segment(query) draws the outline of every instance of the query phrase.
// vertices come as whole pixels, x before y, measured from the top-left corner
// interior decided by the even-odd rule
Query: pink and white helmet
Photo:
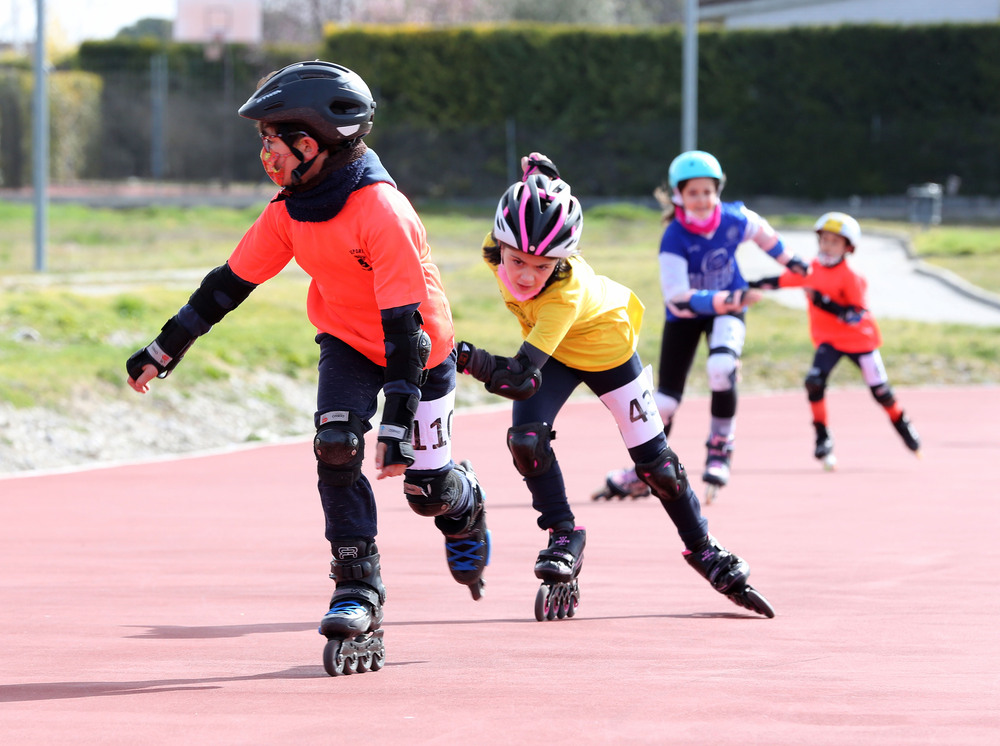
[[[577,198],[572,196],[569,184],[559,179],[552,179],[540,174],[531,174],[523,181],[511,185],[499,201],[496,212],[493,233],[496,240],[529,254],[559,258],[565,258],[580,253],[578,248],[583,222],[582,208]]]

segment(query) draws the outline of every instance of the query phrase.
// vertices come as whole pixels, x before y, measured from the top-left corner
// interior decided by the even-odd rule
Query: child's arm
[[[468,374],[485,383],[487,391],[514,400],[521,400],[529,398],[537,392],[541,382],[540,368],[549,357],[533,346],[525,342],[513,358],[492,355],[485,350],[477,348],[469,342],[462,341],[456,344],[457,371]]]
[[[780,236],[765,218],[744,206],[741,210],[748,219],[746,235],[747,239],[752,240],[765,252],[789,270],[800,276],[806,276],[809,272],[809,265],[796,255],[787,251]]]
[[[828,296],[811,289],[808,293],[810,302],[818,308],[837,317],[841,321],[850,325],[855,325],[859,323],[867,313],[866,309],[858,306],[841,304],[834,301]]]

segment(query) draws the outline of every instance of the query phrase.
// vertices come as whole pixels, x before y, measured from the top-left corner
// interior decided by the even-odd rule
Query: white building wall
[[[827,2],[804,2],[797,5],[794,0],[751,0],[706,7],[702,16],[709,20],[714,13],[725,13],[723,25],[729,29],[783,27],[811,25],[886,23],[893,24],[978,23],[1000,21],[1000,0],[831,0]]]

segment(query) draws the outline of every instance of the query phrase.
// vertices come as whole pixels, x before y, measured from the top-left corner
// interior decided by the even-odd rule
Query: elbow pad
[[[419,311],[413,311],[397,318],[383,318],[382,323],[385,340],[385,349],[386,359],[385,382],[402,380],[419,387],[425,382],[427,374],[425,368],[431,352],[431,339],[422,328],[422,318]]]
[[[210,326],[219,322],[226,314],[234,309],[247,298],[257,285],[241,279],[232,271],[227,263],[208,273],[197,290],[189,298],[188,305]]]

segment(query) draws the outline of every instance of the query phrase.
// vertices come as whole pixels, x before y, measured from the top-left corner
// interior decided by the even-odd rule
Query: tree
[[[164,42],[170,41],[172,37],[173,22],[167,19],[153,18],[142,18],[131,26],[121,28],[115,35],[115,39],[130,40],[153,39]]]
[[[265,40],[271,42],[316,42],[322,39],[324,24],[385,24],[418,23],[440,26],[488,22],[521,21],[607,25],[627,25],[646,26],[652,24],[679,23],[683,18],[684,0],[367,0],[263,0]]]

